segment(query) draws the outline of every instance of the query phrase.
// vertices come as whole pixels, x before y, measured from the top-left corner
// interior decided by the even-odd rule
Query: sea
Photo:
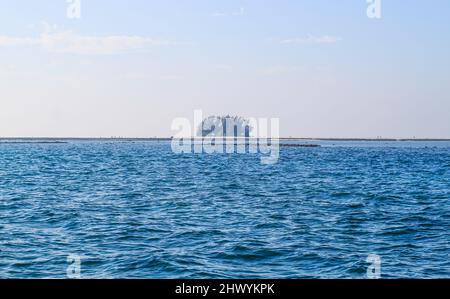
[[[450,141],[387,141],[289,140],[289,144],[320,145],[315,147],[280,146],[278,163],[262,164],[259,154],[239,154],[173,153],[170,140],[68,140],[50,140],[0,141],[0,278],[282,278],[302,279],[331,278],[363,279],[374,273],[383,278],[450,278]]]

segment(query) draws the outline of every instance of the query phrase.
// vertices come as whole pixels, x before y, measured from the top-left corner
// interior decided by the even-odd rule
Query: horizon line
[[[431,138],[427,137],[415,138],[401,138],[379,137],[375,138],[359,137],[291,137],[276,137],[278,138],[264,137],[260,138],[256,137],[250,139],[268,139],[291,140],[305,140],[328,141],[450,141],[450,138]],[[132,140],[165,141],[165,140],[169,141],[175,138],[173,137],[126,137],[122,136],[100,137],[0,137],[0,141],[3,140],[111,140]],[[200,137],[191,136],[189,137],[181,137],[176,139],[210,139],[219,138],[223,136]],[[247,139],[245,138],[247,137],[231,136],[229,138]]]

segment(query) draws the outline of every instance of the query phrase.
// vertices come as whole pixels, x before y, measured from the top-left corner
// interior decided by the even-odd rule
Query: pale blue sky
[[[66,0],[0,0],[0,136],[102,137],[117,136],[141,137],[174,135],[170,130],[172,120],[176,117],[193,117],[193,109],[202,109],[205,114],[235,114],[252,117],[280,117],[281,136],[316,137],[423,137],[450,138],[450,2],[446,0],[419,1],[382,0],[382,19],[369,19],[366,14],[367,4],[365,0],[230,0],[216,1],[82,0],[82,19],[69,19],[66,15]]]

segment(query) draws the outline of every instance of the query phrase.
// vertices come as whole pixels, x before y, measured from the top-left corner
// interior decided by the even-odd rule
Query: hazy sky
[[[81,19],[69,19],[66,14],[67,4],[65,0],[0,0],[0,136],[101,137],[120,136],[137,137],[172,136],[171,123],[175,117],[193,118],[194,109],[202,109],[205,114],[234,114],[251,117],[279,117],[282,136],[315,137],[421,137],[450,138],[450,0],[424,0],[382,0],[382,19],[369,19],[366,14],[367,0],[182,0],[128,0],[81,0]]]

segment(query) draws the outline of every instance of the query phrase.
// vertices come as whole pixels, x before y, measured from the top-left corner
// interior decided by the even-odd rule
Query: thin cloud
[[[284,39],[279,43],[283,44],[334,44],[342,40],[340,37],[326,35],[317,37],[317,36],[308,35],[307,37],[299,38]]]
[[[37,37],[22,37],[0,36],[0,47],[32,47],[54,52],[81,55],[101,55],[122,53],[157,46],[173,46],[189,44],[189,43],[169,41],[137,36],[83,36],[69,31],[51,33],[46,32]]]
[[[10,36],[0,36],[0,47],[13,46],[32,46],[37,45],[37,40],[32,38],[8,37]]]

